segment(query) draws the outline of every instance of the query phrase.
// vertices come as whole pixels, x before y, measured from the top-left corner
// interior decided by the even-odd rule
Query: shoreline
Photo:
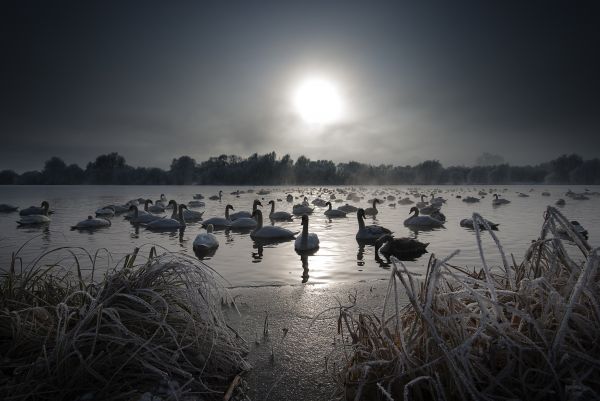
[[[247,342],[249,351],[247,360],[252,367],[243,377],[247,385],[246,394],[253,400],[299,400],[314,401],[331,399],[337,387],[330,373],[326,372],[325,360],[334,350],[334,339],[337,335],[338,300],[347,305],[354,301],[368,311],[376,312],[381,309],[390,278],[375,280],[329,284],[299,285],[289,285],[277,287],[239,287],[227,290],[234,299],[239,310],[239,316],[233,307],[223,307],[226,320]],[[263,335],[266,311],[268,311],[268,336]],[[316,315],[330,308],[334,308],[315,320]],[[402,297],[403,304],[408,304],[408,298]]]

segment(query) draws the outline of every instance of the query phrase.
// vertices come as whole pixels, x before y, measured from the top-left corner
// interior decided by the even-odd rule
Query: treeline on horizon
[[[328,160],[313,161],[302,155],[295,162],[288,154],[278,159],[275,152],[262,155],[254,154],[246,158],[233,155],[220,155],[199,163],[189,156],[182,156],[173,160],[168,171],[160,168],[134,167],[127,164],[125,158],[117,153],[100,155],[84,169],[75,164],[67,165],[61,158],[53,157],[44,163],[43,171],[29,171],[19,174],[11,170],[0,171],[0,185],[69,185],[86,184],[105,185],[109,184],[124,185],[267,185],[287,184],[291,185],[398,184],[499,184],[522,183],[579,184],[600,184],[600,158],[585,160],[577,154],[563,155],[546,163],[532,166],[512,166],[506,163],[491,165],[443,167],[438,160],[428,160],[414,166],[398,166],[383,164],[375,166],[353,161],[337,164]]]

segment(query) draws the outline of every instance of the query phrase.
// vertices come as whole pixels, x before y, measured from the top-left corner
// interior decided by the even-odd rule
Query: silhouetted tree
[[[568,184],[570,177],[570,173],[582,164],[583,160],[580,156],[575,154],[568,155],[563,155],[556,159],[550,162],[551,173],[547,175],[546,180],[551,183]]]
[[[170,168],[170,175],[174,183],[178,185],[188,185],[194,183],[194,174],[196,165],[196,161],[192,158],[188,156],[183,156],[173,159]]]
[[[43,178],[43,183],[53,185],[64,184],[69,184],[68,178],[66,175],[67,164],[60,158],[58,157],[53,157],[45,162],[44,168],[42,172]]]
[[[0,172],[0,185],[10,185],[17,184],[19,179],[19,176],[15,171],[11,170],[3,170],[1,171]]]

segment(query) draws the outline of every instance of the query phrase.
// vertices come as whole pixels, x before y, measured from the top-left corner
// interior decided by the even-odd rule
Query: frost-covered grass
[[[98,255],[83,254],[81,249],[62,248],[45,254],[26,267],[16,254],[9,269],[0,276],[0,400],[134,400],[142,398],[165,399],[221,399],[234,377],[247,367],[244,359],[246,348],[242,341],[226,324],[221,313],[221,301],[225,294],[218,275],[196,259],[180,254],[166,253],[157,257],[153,247],[147,260],[139,263],[138,250],[113,267],[99,280],[92,279],[99,260]],[[72,256],[57,263],[46,264],[46,260],[54,259],[65,252]],[[89,268],[90,279],[84,279],[85,268]]]
[[[475,224],[482,265],[480,271],[469,271],[450,264],[452,255],[444,259],[431,258],[424,279],[419,281],[400,261],[395,261],[382,314],[358,313],[355,307],[340,307],[338,329],[344,340],[343,352],[347,359],[336,370],[341,398],[348,400],[583,400],[600,398],[600,325],[599,248],[593,249],[583,238],[578,237],[567,219],[554,208],[549,207],[539,240],[532,243],[523,261],[519,264],[513,259],[509,262],[493,231],[487,230],[497,243],[502,259],[500,266],[491,267],[481,247],[481,233]],[[582,254],[572,259],[556,232],[559,227],[566,229],[576,246],[568,247]],[[399,301],[405,293],[410,303],[403,308]],[[484,221],[479,215],[473,214],[474,220]]]

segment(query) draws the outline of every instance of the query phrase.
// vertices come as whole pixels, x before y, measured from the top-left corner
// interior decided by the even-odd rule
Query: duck
[[[373,207],[364,209],[365,215],[366,216],[376,216],[378,213],[378,211],[376,207],[377,203],[378,203],[382,202],[378,199],[376,197],[372,202],[372,206]]]
[[[212,234],[214,227],[212,224],[208,224],[205,233],[201,233],[197,235],[193,242],[193,249],[196,254],[204,255],[216,250],[219,246],[218,240],[214,234]]]
[[[365,209],[359,208],[357,212],[357,216],[359,227],[356,236],[356,241],[375,241],[380,237],[385,234],[391,234],[392,232],[388,229],[384,227],[376,225],[365,226],[364,219],[365,215],[364,210]]]
[[[332,209],[332,205],[331,202],[326,202],[325,206],[328,206],[328,208],[324,213],[324,215],[330,218],[338,218],[347,217],[346,212],[343,211],[338,209]]]
[[[440,221],[429,216],[419,216],[419,209],[416,207],[412,207],[409,212],[409,214],[414,212],[415,214],[404,221],[404,225],[410,227],[432,227],[430,228],[439,227],[443,227],[443,222]]]
[[[276,226],[263,226],[263,222],[262,213],[260,209],[258,209],[253,212],[253,216],[257,222],[257,227],[250,233],[251,239],[266,240],[278,240],[293,239],[297,233],[291,231],[282,227]]]
[[[257,199],[253,200],[252,212],[242,211],[237,212],[230,215],[230,221],[234,221],[240,218],[252,218],[252,213],[256,210],[258,206],[262,207],[262,203]]]
[[[206,228],[209,224],[211,224],[215,227],[230,227],[232,222],[231,222],[229,214],[229,210],[234,210],[233,206],[229,204],[227,204],[225,208],[225,216],[224,218],[218,217],[209,218],[203,222],[202,226]]]
[[[415,239],[407,238],[395,238],[389,234],[385,234],[378,238],[375,243],[375,255],[379,252],[389,260],[390,256],[394,256],[401,260],[411,259],[417,257],[418,257],[427,252],[426,248],[430,243],[423,243]]]
[[[295,242],[294,247],[297,252],[301,252],[316,251],[319,247],[319,239],[316,233],[308,233],[308,226],[309,220],[308,215],[303,215],[301,224],[303,228],[301,235],[296,238]]]
[[[287,212],[283,211],[281,211],[275,212],[275,201],[271,200],[267,203],[271,205],[271,211],[269,215],[269,219],[276,221],[288,221],[292,220],[293,215]]]
[[[130,223],[135,224],[146,224],[156,220],[161,219],[161,217],[147,212],[141,213],[136,205],[131,205],[129,209],[129,215],[130,215],[129,219]]]
[[[173,215],[169,218],[162,218],[149,222],[146,227],[151,230],[173,230],[185,228],[186,225],[185,220],[183,213],[183,210],[187,209],[187,206],[182,204],[177,207],[176,201],[172,200],[168,202],[173,206]]]
[[[19,207],[8,204],[0,204],[0,213],[7,213],[14,212],[18,210],[18,208]]]
[[[293,202],[293,198],[294,199],[292,195],[291,194],[287,194],[286,197],[286,201],[289,202]]]
[[[220,190],[217,197],[217,195],[214,195],[208,198],[211,200],[217,200],[221,201],[222,199],[222,191]]]
[[[499,197],[499,194],[494,194],[495,199],[492,200],[492,204],[493,206],[497,206],[510,203],[510,200],[509,200],[502,198]]]
[[[51,213],[49,209],[49,204],[46,200],[41,203],[41,207],[31,206],[25,209],[22,209],[19,213],[20,216],[39,215],[47,215]]]
[[[337,209],[342,211],[346,213],[352,213],[357,211],[358,209],[358,208],[352,205],[349,205],[347,202],[346,204],[337,208]]]
[[[469,218],[465,218],[467,219],[462,219],[459,223],[461,227],[471,228],[472,229],[474,228],[474,224],[473,219]],[[494,223],[486,219],[484,219],[490,227],[493,230],[497,230],[499,225],[498,223]],[[479,223],[479,228],[483,230],[485,229],[485,227],[480,221]]]
[[[91,230],[111,226],[111,220],[104,218],[94,218],[91,215],[86,218],[88,219],[79,222],[74,226],[71,227],[71,230]]]

